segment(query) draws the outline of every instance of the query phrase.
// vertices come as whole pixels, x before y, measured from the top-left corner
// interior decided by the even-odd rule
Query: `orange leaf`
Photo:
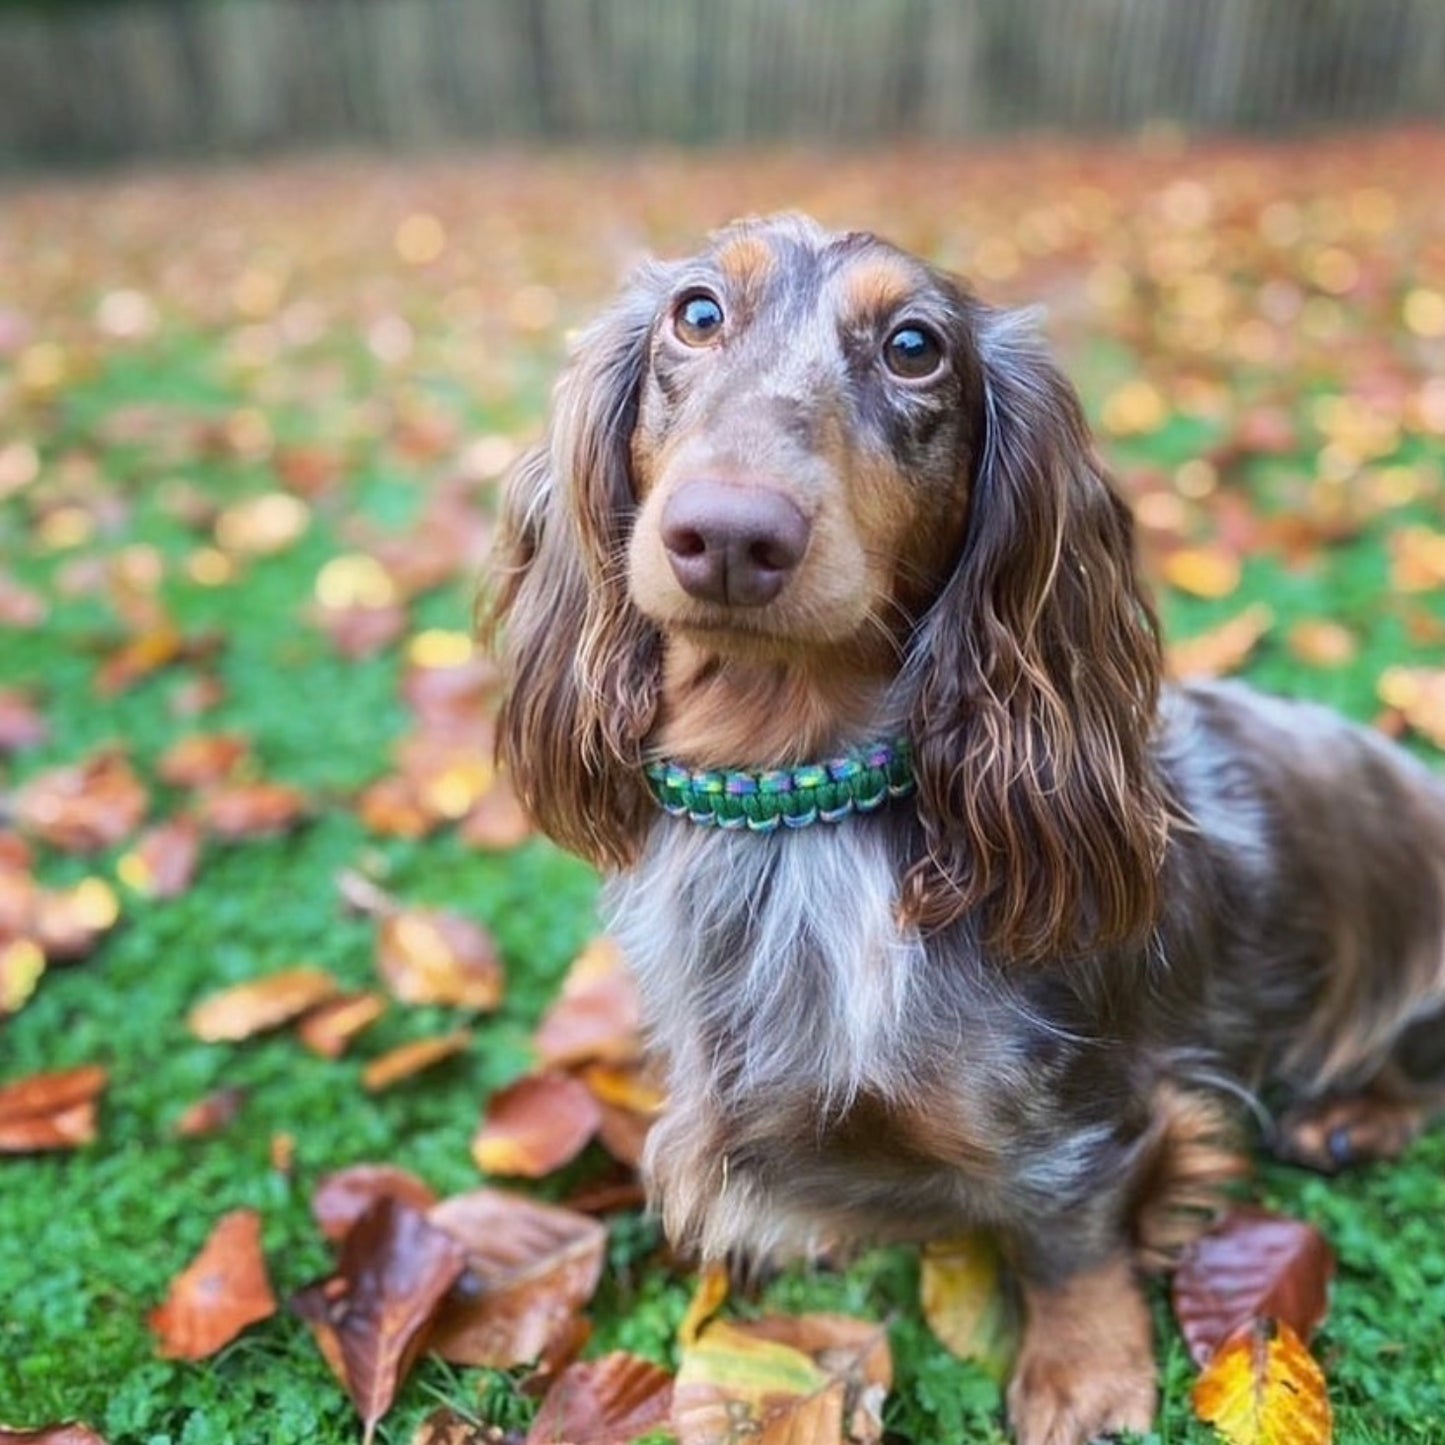
[[[179,659],[184,652],[184,638],[173,625],[164,622],[131,638],[105,661],[96,674],[95,689],[102,697],[112,697]]]
[[[1359,640],[1352,631],[1341,624],[1324,619],[1306,619],[1295,624],[1288,633],[1287,642],[1290,650],[1296,658],[1310,666],[1324,668],[1337,668],[1348,664],[1358,654]]]
[[[297,1293],[291,1306],[310,1326],[328,1363],[344,1384],[364,1422],[364,1445],[370,1445],[376,1424],[389,1409],[426,1338],[426,1331],[444,1295],[464,1269],[464,1252],[447,1233],[428,1222],[424,1215],[393,1197],[380,1197],[345,1236],[336,1274]]]
[[[467,1252],[467,1272],[449,1296],[437,1320],[431,1347],[453,1363],[507,1369],[552,1355],[574,1331],[575,1318],[595,1290],[601,1274],[607,1238],[605,1227],[584,1215],[495,1189],[482,1189],[445,1200],[430,1212],[431,1221],[451,1234]]]
[[[178,1137],[189,1138],[205,1137],[219,1132],[230,1125],[238,1115],[246,1099],[246,1091],[238,1087],[228,1087],[209,1094],[184,1110],[173,1126],[173,1131]]]
[[[220,838],[237,839],[275,835],[290,830],[306,816],[309,806],[305,795],[293,787],[271,782],[256,781],[221,785],[207,791],[199,801],[198,815],[205,826]]]
[[[59,1424],[28,1429],[14,1429],[0,1426],[0,1445],[106,1445],[104,1438],[88,1426],[79,1422],[67,1422]]]
[[[172,899],[186,892],[193,880],[200,856],[201,838],[199,827],[191,818],[178,818],[150,828],[138,839],[134,847],[117,861],[117,876],[130,888],[151,898]]]
[[[1220,599],[1231,595],[1239,586],[1243,570],[1237,556],[1219,546],[1198,546],[1178,549],[1164,558],[1161,570],[1166,581],[1175,588],[1201,598]]]
[[[123,841],[143,819],[148,806],[147,794],[125,756],[115,751],[105,751],[84,762],[43,772],[30,780],[15,798],[14,815],[20,826],[64,852],[94,853]]]
[[[96,1100],[108,1083],[108,1073],[99,1066],[89,1065],[63,1071],[35,1074],[0,1087],[0,1153],[19,1153],[73,1148],[93,1141],[96,1136]]]
[[[590,943],[572,964],[558,999],[547,1012],[535,1034],[536,1049],[543,1064],[564,1067],[593,1060],[627,1062],[641,1056],[640,1009],[635,982],[626,967],[616,942],[601,936]]]
[[[238,734],[216,733],[198,733],[182,738],[170,747],[157,763],[157,774],[165,782],[174,787],[197,788],[215,785],[231,777],[250,754],[250,744],[247,738]]]
[[[526,1438],[527,1445],[628,1445],[638,1437],[667,1424],[672,1404],[672,1377],[652,1362],[624,1352],[614,1352],[592,1361],[571,1365],[552,1384]]]
[[[602,1118],[597,1102],[584,1084],[565,1073],[555,1071],[524,1077],[489,1099],[484,1123],[472,1142],[472,1157],[484,1173],[540,1178],[578,1156],[597,1130]]]
[[[470,1046],[472,1036],[468,1029],[459,1029],[443,1035],[413,1041],[399,1046],[375,1058],[363,1069],[362,1082],[368,1092],[380,1092],[399,1082],[462,1053]]]
[[[393,997],[407,1004],[440,1004],[486,1011],[494,1010],[501,1001],[504,985],[500,959],[490,934],[478,924],[451,912],[418,909],[397,911],[383,917],[378,934],[378,968]]]
[[[1206,1363],[1222,1343],[1262,1318],[1281,1320],[1307,1341],[1328,1313],[1328,1288],[1334,1272],[1334,1254],[1321,1234],[1310,1225],[1257,1208],[1238,1207],[1195,1243],[1172,1277],[1173,1310],[1196,1364]]]
[[[484,794],[464,820],[461,829],[461,838],[470,846],[483,851],[505,851],[515,848],[532,836],[534,830],[531,820],[507,780],[502,777]]]
[[[1224,623],[1207,632],[1174,643],[1167,649],[1168,667],[1171,676],[1178,679],[1219,677],[1236,671],[1247,661],[1257,645],[1274,624],[1274,613],[1265,603],[1255,603]]]
[[[285,1024],[337,995],[340,985],[331,974],[316,968],[302,967],[276,973],[238,985],[209,996],[194,1008],[188,1016],[188,1026],[194,1035],[205,1042],[238,1041]]]
[[[269,1283],[260,1246],[261,1217],[255,1210],[239,1209],[222,1217],[197,1258],[173,1281],[165,1302],[148,1315],[148,1324],[159,1340],[159,1353],[163,1358],[197,1360],[212,1356],[249,1326],[274,1314],[277,1305]]]
[[[1232,1337],[1216,1354],[1194,1385],[1192,1400],[1197,1416],[1215,1427],[1231,1445],[1328,1445],[1333,1438],[1332,1417],[1323,1372],[1289,1324],[1260,1320]]]
[[[381,994],[370,991],[344,995],[321,1005],[307,1014],[298,1026],[298,1035],[307,1048],[324,1057],[333,1059],[341,1057],[354,1039],[383,1015],[387,1007],[387,1001]]]

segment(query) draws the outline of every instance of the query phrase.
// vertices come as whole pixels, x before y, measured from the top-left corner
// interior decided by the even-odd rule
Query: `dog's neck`
[[[855,655],[811,650],[807,661],[738,659],[676,637],[667,639],[664,657],[661,717],[649,751],[693,768],[794,767],[877,735],[892,675],[891,670],[876,659],[869,668]]]

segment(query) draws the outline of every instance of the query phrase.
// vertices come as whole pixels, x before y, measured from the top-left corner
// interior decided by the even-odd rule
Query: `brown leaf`
[[[165,782],[174,787],[199,788],[219,784],[232,776],[250,756],[250,741],[239,734],[217,733],[198,733],[182,738],[170,747],[157,763],[157,774]]]
[[[647,1138],[656,1116],[601,1103],[598,1136],[604,1147],[613,1158],[634,1169],[640,1167]]]
[[[1292,626],[1287,636],[1287,644],[1292,654],[1299,660],[1309,666],[1323,668],[1338,668],[1352,662],[1359,650],[1359,640],[1350,629],[1341,624],[1324,619],[1305,619]]]
[[[95,677],[95,690],[102,697],[113,697],[180,659],[185,649],[185,639],[173,625],[163,621],[131,637],[101,665]]]
[[[629,1445],[635,1438],[666,1425],[671,1411],[673,1386],[670,1374],[651,1362],[625,1352],[613,1352],[594,1360],[569,1366],[553,1383],[527,1435],[527,1445]]]
[[[347,1389],[363,1420],[365,1445],[370,1445],[376,1424],[388,1410],[426,1339],[426,1331],[443,1297],[462,1272],[466,1257],[456,1241],[419,1211],[393,1197],[380,1197],[345,1235],[336,1274],[297,1293],[291,1306],[311,1327],[324,1356]]]
[[[261,781],[222,785],[208,790],[199,799],[198,815],[205,826],[216,835],[230,840],[281,834],[296,826],[307,814],[310,805],[301,790],[283,784]]]
[[[409,1445],[518,1445],[518,1437],[512,1434],[502,1435],[495,1426],[475,1423],[448,1407],[439,1407],[424,1418],[411,1438]]]
[[[1274,612],[1264,603],[1255,603],[1210,631],[1172,643],[1167,650],[1168,672],[1176,679],[1219,677],[1236,671],[1243,666],[1274,623]]]
[[[68,1149],[92,1142],[96,1136],[96,1101],[108,1084],[108,1072],[99,1066],[89,1065],[67,1070],[35,1074],[0,1087],[0,1153],[20,1153]]]
[[[201,836],[199,825],[191,818],[179,817],[147,829],[117,863],[117,876],[131,889],[148,897],[159,899],[173,899],[185,893],[193,882],[200,858]]]
[[[503,975],[497,948],[490,934],[478,924],[453,913],[436,910],[400,910],[383,917],[378,932],[378,968],[388,988],[397,1001],[410,1004],[439,1004],[488,1011],[496,1008],[503,995]]]
[[[379,607],[355,606],[336,608],[318,608],[314,614],[318,625],[325,633],[339,655],[353,661],[372,656],[395,644],[406,632],[409,619],[406,609],[402,605],[393,604]]]
[[[1230,1445],[1329,1445],[1333,1438],[1333,1422],[1323,1372],[1289,1324],[1260,1320],[1236,1334],[1219,1349],[1194,1385],[1192,1400],[1197,1416],[1213,1425]]]
[[[426,836],[440,826],[442,819],[424,803],[413,783],[403,776],[391,776],[379,780],[365,789],[357,800],[356,808],[358,816],[367,829],[382,836],[418,839]]]
[[[312,1213],[325,1237],[334,1243],[343,1239],[359,1218],[381,1198],[393,1198],[425,1214],[436,1202],[436,1195],[421,1179],[398,1167],[363,1163],[347,1167],[326,1176],[318,1183],[311,1200]]]
[[[0,1445],[108,1445],[104,1438],[87,1425],[79,1422],[67,1422],[28,1430],[0,1426]]]
[[[74,961],[88,956],[100,938],[114,926],[119,916],[119,902],[113,889],[103,878],[88,877],[71,887],[55,891],[41,890],[36,896],[30,931],[51,961]]]
[[[1240,1206],[1194,1244],[1173,1277],[1172,1296],[1175,1315],[1196,1364],[1205,1364],[1224,1341],[1264,1317],[1283,1321],[1307,1341],[1327,1314],[1329,1285],[1334,1273],[1334,1255],[1325,1239],[1310,1225],[1256,1208]]]
[[[874,1445],[882,1439],[882,1408],[893,1374],[885,1327],[837,1315],[768,1318],[746,1324],[718,1320],[702,1329],[693,1344],[683,1350],[674,1392],[673,1423],[680,1445],[730,1445],[745,1440],[752,1445],[830,1445],[841,1440]]]
[[[591,1060],[630,1061],[640,1057],[642,1051],[639,1001],[634,981],[614,940],[601,936],[590,943],[572,964],[558,999],[544,1016],[535,1036],[536,1049],[543,1065],[565,1067]]]
[[[49,726],[27,694],[8,689],[0,689],[0,755],[43,744],[49,736]]]
[[[245,1102],[247,1095],[243,1088],[233,1086],[218,1090],[193,1103],[179,1116],[172,1127],[177,1137],[188,1138],[207,1137],[223,1130],[235,1120]]]
[[[116,845],[129,835],[144,818],[148,805],[147,793],[125,756],[113,750],[100,752],[84,762],[42,772],[23,786],[15,800],[14,812],[18,825],[64,852],[90,853]]]
[[[148,1324],[159,1340],[158,1353],[168,1359],[200,1360],[216,1353],[251,1324],[270,1317],[277,1309],[261,1250],[261,1217],[255,1210],[239,1209],[221,1217],[198,1257],[173,1281],[165,1302],[148,1315]]]
[[[366,1065],[362,1075],[363,1086],[370,1092],[379,1092],[466,1051],[470,1046],[472,1035],[469,1029],[458,1029],[443,1035],[420,1039],[399,1046],[379,1056]]]
[[[188,1016],[188,1026],[194,1035],[205,1042],[238,1041],[283,1025],[336,996],[341,989],[332,974],[316,968],[302,967],[272,974],[234,986],[209,996],[194,1008]]]
[[[387,1001],[380,993],[368,991],[344,995],[319,1006],[304,1017],[298,1028],[298,1035],[305,1046],[323,1057],[334,1059],[341,1057],[358,1035],[382,1017],[387,1007]]]
[[[519,846],[534,834],[533,824],[506,778],[499,778],[478,802],[465,819],[460,830],[462,839],[467,845],[483,851],[507,851]]]
[[[599,1106],[587,1086],[566,1073],[551,1071],[525,1077],[495,1094],[488,1102],[484,1123],[472,1141],[472,1157],[483,1173],[540,1178],[569,1162],[578,1155],[599,1128],[601,1117]]]
[[[454,1236],[466,1251],[468,1270],[448,1297],[437,1320],[431,1348],[453,1363],[508,1368],[528,1364],[551,1354],[571,1332],[573,1320],[593,1294],[600,1278],[606,1246],[606,1228],[587,1216],[498,1190],[483,1189],[445,1200],[430,1212],[431,1221]]]

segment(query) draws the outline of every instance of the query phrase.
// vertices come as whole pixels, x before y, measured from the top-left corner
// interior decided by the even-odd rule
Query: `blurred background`
[[[355,1439],[350,1409],[295,1317],[282,1312],[206,1368],[159,1360],[145,1318],[225,1207],[261,1210],[269,1265],[283,1295],[328,1267],[307,1203],[319,1176],[357,1160],[403,1165],[443,1193],[477,1185],[470,1143],[482,1103],[536,1066],[533,1031],[596,925],[593,875],[534,837],[489,760],[497,677],[469,638],[501,476],[539,432],[565,345],[644,252],[685,253],[734,215],[795,207],[841,228],[873,228],[966,277],[990,302],[1038,307],[1136,512],[1178,676],[1234,674],[1344,708],[1438,761],[1445,725],[1445,12],[1440,0],[66,0],[0,0],[0,1086],[43,1071],[98,1066],[108,1084],[79,1151],[37,1155],[0,1109],[0,1421],[32,1424],[84,1414],[116,1440],[244,1440],[261,1414],[276,1444]],[[1445,1413],[1439,1333],[1445,1154],[1438,1136],[1403,1165],[1331,1186],[1266,1169],[1266,1198],[1327,1224],[1343,1256],[1325,1348],[1341,1441],[1426,1440]],[[1002,1440],[996,1381],[945,1357],[917,1320],[915,1263],[894,1255],[835,1277],[782,1277],[773,1301],[895,1319],[889,1441]],[[667,1364],[691,1284],[635,1209],[638,1119],[529,1188],[551,1199],[608,1199],[609,1268],[591,1316],[594,1349],[626,1346]],[[322,1057],[285,1032],[224,1046],[195,1037],[185,1018],[200,998],[307,962],[371,1003],[367,1031]],[[460,910],[503,977],[481,1004],[409,1000],[376,974],[377,922],[400,908]],[[447,1371],[428,1361],[397,1407],[396,1441],[440,1398],[521,1435],[538,1393],[517,1370]],[[1164,1436],[1192,1443],[1189,1364],[1175,1339],[1165,1380]],[[181,1110],[220,1094],[244,1101],[204,1138],[177,1137]],[[413,1045],[430,1067],[367,1093],[392,1049]]]

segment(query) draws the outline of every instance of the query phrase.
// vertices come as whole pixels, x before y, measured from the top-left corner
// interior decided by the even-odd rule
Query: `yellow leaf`
[[[1249,1329],[1241,1330],[1216,1353],[1195,1384],[1192,1401],[1198,1417],[1212,1424],[1229,1445],[1329,1445],[1332,1440],[1332,1414],[1321,1369],[1290,1325],[1260,1319]]]
[[[1175,642],[1168,647],[1167,657],[1169,674],[1176,679],[1218,677],[1237,671],[1247,660],[1274,623],[1274,613],[1265,603],[1256,603],[1218,626],[1204,633]]]
[[[923,1253],[920,1290],[923,1314],[936,1337],[956,1357],[977,1363],[1000,1384],[1011,1374],[1018,1343],[1018,1314],[1002,1275],[1001,1262],[994,1239],[981,1231],[955,1240],[929,1245]]]
[[[680,1345],[686,1350],[696,1343],[700,1330],[717,1312],[727,1300],[729,1292],[729,1276],[725,1265],[714,1262],[705,1266],[700,1272],[693,1296],[679,1326],[678,1337]]]
[[[1218,546],[1198,546],[1178,549],[1167,556],[1162,565],[1163,576],[1171,586],[1195,596],[1208,599],[1218,599],[1231,595],[1239,586],[1242,574],[1241,562],[1234,554]]]

